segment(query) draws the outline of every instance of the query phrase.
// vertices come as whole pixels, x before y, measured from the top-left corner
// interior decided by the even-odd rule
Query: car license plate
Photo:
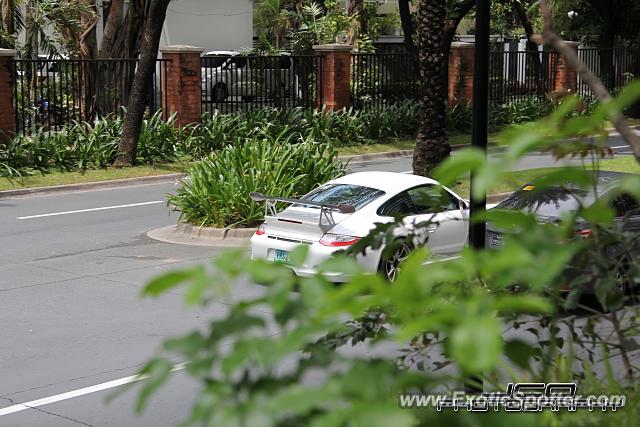
[[[287,263],[288,259],[288,252],[283,250],[279,250],[275,250],[274,262],[279,263]]]

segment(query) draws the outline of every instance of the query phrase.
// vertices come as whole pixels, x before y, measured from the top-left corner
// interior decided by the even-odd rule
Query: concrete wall
[[[169,5],[160,45],[188,45],[202,47],[205,51],[216,50],[238,50],[252,47],[252,16],[253,6],[251,0],[174,0]]]

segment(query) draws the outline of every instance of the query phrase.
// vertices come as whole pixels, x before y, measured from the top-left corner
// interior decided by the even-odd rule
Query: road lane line
[[[153,201],[149,202],[137,203],[133,204],[121,205],[102,207],[86,209],[69,211],[58,212],[45,214],[27,216],[19,217],[16,219],[21,220],[45,217],[64,215],[79,213],[106,210],[123,208],[141,206],[163,203],[167,203],[164,201]]]
[[[40,399],[18,404],[0,409],[0,416],[3,416],[33,408],[70,399],[89,394],[124,385],[146,379],[146,376],[133,375],[119,379],[95,385]],[[186,364],[182,363],[173,367],[172,372],[179,371],[185,369]]]

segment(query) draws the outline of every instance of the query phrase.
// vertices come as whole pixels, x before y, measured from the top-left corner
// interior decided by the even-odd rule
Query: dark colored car
[[[552,222],[559,221],[564,214],[578,210],[580,206],[589,206],[593,204],[597,197],[602,197],[611,191],[614,183],[628,174],[615,172],[597,172],[595,188],[587,190],[568,186],[556,187],[551,186],[539,189],[532,184],[526,184],[497,205],[495,209],[518,210],[535,214],[541,222]],[[625,232],[634,233],[640,233],[640,203],[630,194],[623,193],[611,198],[610,206],[615,214],[615,221]],[[497,248],[503,245],[503,232],[491,224],[487,224],[486,244],[487,248]],[[576,233],[586,236],[590,235],[590,230],[578,223]],[[636,260],[639,252],[638,248],[633,248],[632,258]],[[616,248],[607,248],[609,253],[616,254]],[[569,271],[567,275],[573,275]]]

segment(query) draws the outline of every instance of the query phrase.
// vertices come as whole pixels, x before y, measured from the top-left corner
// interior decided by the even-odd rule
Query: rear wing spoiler
[[[334,226],[336,223],[333,217],[333,211],[338,211],[344,214],[350,214],[355,212],[354,206],[345,204],[341,204],[335,205],[315,202],[307,200],[291,198],[267,196],[258,192],[250,192],[250,198],[255,201],[265,201],[265,217],[276,217],[278,213],[276,207],[276,203],[280,202],[292,204],[299,204],[309,206],[320,207],[320,216],[318,226],[325,232]]]

